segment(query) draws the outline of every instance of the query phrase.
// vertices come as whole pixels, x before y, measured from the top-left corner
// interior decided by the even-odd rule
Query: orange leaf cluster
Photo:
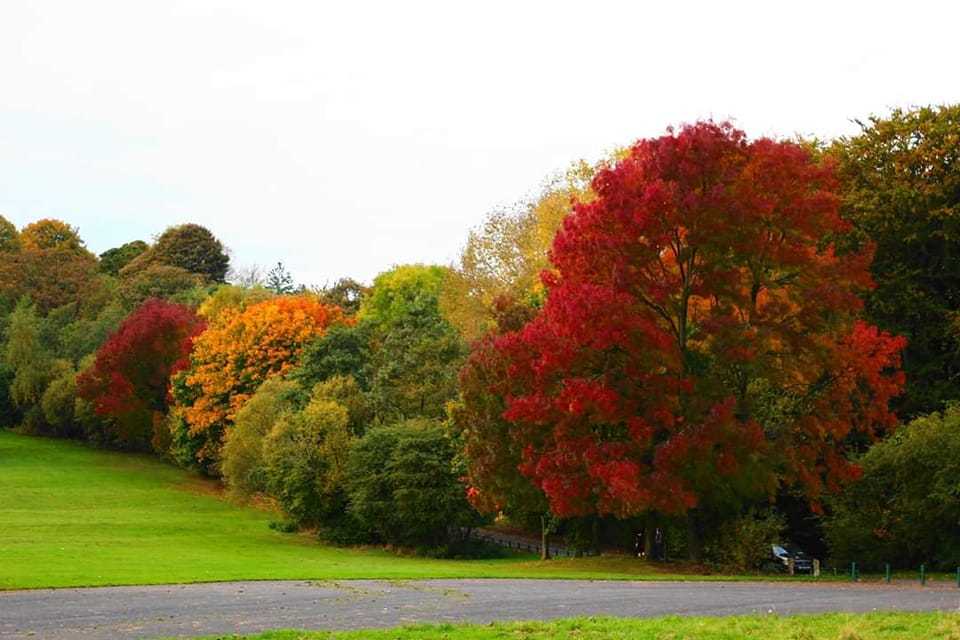
[[[191,436],[216,428],[218,432],[232,422],[237,412],[263,381],[272,376],[284,374],[295,365],[303,347],[310,340],[323,334],[330,326],[348,322],[340,307],[322,304],[314,296],[280,296],[252,305],[241,311],[228,311],[219,316],[216,322],[196,339],[191,359],[192,366],[185,378],[186,385],[192,392],[193,402],[181,408],[181,414],[188,424]]]

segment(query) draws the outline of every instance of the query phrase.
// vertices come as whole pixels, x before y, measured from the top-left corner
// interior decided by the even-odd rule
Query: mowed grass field
[[[542,562],[530,556],[488,560],[441,560],[403,556],[379,549],[351,549],[326,546],[309,534],[284,534],[268,528],[277,515],[261,509],[232,504],[222,497],[217,483],[174,467],[150,456],[96,450],[75,442],[27,437],[0,429],[0,589],[175,583],[267,579],[390,579],[500,577],[631,579],[715,579],[719,576],[678,575],[628,557],[570,559]]]
[[[396,629],[337,632],[277,631],[251,636],[222,636],[218,638],[244,638],[260,640],[419,640],[603,640],[614,638],[621,640],[938,640],[957,640],[960,636],[960,613],[872,613],[868,614],[830,614],[787,616],[749,616],[718,618],[667,617],[648,619],[582,618],[545,622],[496,623],[485,625],[420,625]]]

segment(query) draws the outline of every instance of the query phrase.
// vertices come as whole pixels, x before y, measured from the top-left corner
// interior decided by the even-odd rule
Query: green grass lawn
[[[629,557],[605,557],[540,561],[530,556],[488,560],[440,560],[401,556],[384,550],[340,548],[322,545],[311,535],[277,533],[267,526],[277,516],[265,510],[234,505],[222,498],[217,483],[174,467],[150,456],[101,451],[70,441],[25,437],[0,429],[0,589],[171,583],[252,579],[391,579],[500,577],[627,579],[757,579],[752,576],[705,576],[682,572],[679,568],[652,565]]]
[[[372,578],[397,579],[475,577],[637,578],[702,578],[674,574],[631,558],[588,558],[541,562],[529,556],[489,560],[440,560],[401,556],[384,550],[340,548],[322,545],[313,536],[275,532],[267,526],[277,516],[264,510],[234,505],[220,497],[218,484],[167,464],[151,456],[101,451],[68,441],[27,437],[0,430],[0,589],[169,583],[253,579],[339,579]]]
[[[387,630],[370,630],[343,632],[276,631],[252,636],[228,636],[261,640],[413,640],[439,639],[460,640],[597,640],[614,638],[622,640],[801,640],[960,640],[960,615],[937,613],[872,613],[868,614],[832,614],[788,616],[750,616],[719,618],[692,618],[670,617],[647,619],[579,618],[548,622],[497,623],[486,625],[420,625]]]

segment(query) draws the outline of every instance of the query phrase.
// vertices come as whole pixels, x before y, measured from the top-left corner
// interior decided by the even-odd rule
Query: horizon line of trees
[[[0,217],[0,424],[32,434],[79,438],[118,449],[147,450],[222,479],[236,498],[270,495],[296,527],[312,527],[338,543],[374,542],[462,553],[464,531],[497,517],[584,548],[606,545],[630,549],[639,531],[649,554],[654,530],[666,531],[673,556],[755,569],[767,544],[783,536],[837,561],[960,564],[960,500],[949,480],[960,436],[960,105],[901,110],[861,123],[860,134],[826,143],[749,137],[728,123],[697,122],[618,150],[596,165],[578,161],[516,207],[494,211],[469,234],[457,265],[400,265],[377,276],[370,287],[347,278],[325,287],[299,287],[283,265],[232,273],[224,245],[208,230],[192,223],[169,228],[152,243],[133,241],[94,257],[70,224],[45,218],[19,230]]]

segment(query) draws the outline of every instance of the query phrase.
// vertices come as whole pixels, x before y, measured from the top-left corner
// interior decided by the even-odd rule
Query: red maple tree
[[[611,514],[622,517],[652,512],[682,514],[699,505],[736,496],[772,495],[782,484],[801,487],[815,506],[820,495],[858,473],[844,453],[853,433],[870,438],[896,424],[887,402],[903,388],[898,355],[906,342],[860,322],[860,293],[872,285],[868,271],[870,252],[842,253],[833,241],[849,227],[839,214],[834,169],[797,144],[763,138],[752,141],[728,123],[701,122],[634,145],[623,160],[598,172],[593,182],[594,201],[576,205],[556,237],[550,256],[554,270],[543,274],[548,296],[540,313],[521,329],[496,338],[494,351],[484,346],[485,370],[503,373],[490,379],[490,391],[503,399],[512,447],[522,451],[519,470],[543,491],[557,515]]]
[[[77,378],[79,396],[91,402],[97,415],[109,418],[109,429],[119,445],[142,449],[148,444],[155,415],[166,413],[170,399],[170,376],[188,366],[194,337],[205,329],[205,322],[188,307],[154,298],[146,301],[128,316],[97,352],[94,364]]]

